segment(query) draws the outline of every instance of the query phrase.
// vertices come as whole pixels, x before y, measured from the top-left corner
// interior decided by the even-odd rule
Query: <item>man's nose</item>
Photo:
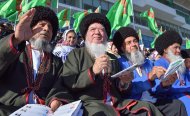
[[[48,24],[47,24],[43,26],[43,30],[45,31],[49,31],[49,27]]]

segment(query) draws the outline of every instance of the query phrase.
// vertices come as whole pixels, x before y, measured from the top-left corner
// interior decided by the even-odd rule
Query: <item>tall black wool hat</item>
[[[139,38],[137,33],[136,30],[132,29],[134,28],[128,27],[122,27],[116,31],[113,37],[113,42],[117,49],[118,49],[119,53],[123,53],[123,51],[121,49],[122,46],[124,41],[127,37],[132,37],[130,36],[135,37],[139,42]]]
[[[106,31],[108,37],[110,36],[111,32],[111,26],[109,21],[106,16],[100,13],[91,13],[87,15],[82,19],[82,20],[79,26],[79,29],[82,37],[85,38],[86,34],[87,31],[89,26],[93,23],[99,23],[103,25]]]
[[[41,6],[40,6],[33,7],[36,9],[36,11],[33,18],[31,23],[30,26],[31,28],[35,26],[39,21],[46,20],[50,22],[53,29],[52,32],[53,30],[52,40],[54,39],[57,34],[58,28],[59,27],[58,20],[56,13],[48,7]]]
[[[184,58],[190,58],[190,49],[183,49],[182,51],[181,49],[181,54],[182,58],[186,59]]]
[[[175,31],[170,31],[172,30],[168,31],[165,32],[156,39],[155,44],[155,46],[156,52],[157,50],[160,55],[163,55],[164,51],[164,49],[166,49],[171,45],[175,43],[179,43],[181,46],[182,42],[182,39],[180,35]]]

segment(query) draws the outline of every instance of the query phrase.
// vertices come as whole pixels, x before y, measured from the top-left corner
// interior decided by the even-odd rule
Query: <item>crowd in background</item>
[[[111,40],[108,40],[111,33],[111,26],[109,21],[106,16],[100,13],[91,13],[85,16],[82,20],[79,27],[80,35],[73,29],[68,29],[63,32],[58,32],[58,19],[54,11],[47,7],[37,6],[24,14],[21,18],[14,31],[12,25],[3,22],[0,26],[0,83],[0,115],[6,116],[26,104],[47,104],[53,112],[60,106],[78,100],[82,100],[83,106],[83,114],[90,116],[138,115],[141,116],[147,115],[151,116],[178,115],[190,115],[189,108],[190,98],[189,100],[190,70],[189,62],[190,54],[189,50],[181,50],[182,39],[178,32],[170,30],[163,33],[156,40],[155,45],[155,49],[146,48],[139,44],[139,37],[136,31],[130,27],[122,27],[117,30]],[[169,75],[164,79],[161,78],[165,73],[170,63],[181,59],[185,59],[184,63],[177,72]],[[136,64],[136,69],[125,73],[117,78],[113,78],[110,76],[129,67]]]

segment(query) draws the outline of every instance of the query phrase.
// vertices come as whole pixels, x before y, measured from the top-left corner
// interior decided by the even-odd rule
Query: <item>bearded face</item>
[[[53,49],[52,45],[50,44],[48,40],[41,38],[36,39],[32,38],[33,39],[30,39],[31,46],[36,49],[41,51],[45,51],[46,52],[51,53]]]
[[[143,54],[140,50],[136,49],[138,50],[131,51],[131,53],[125,53],[126,56],[129,60],[130,61],[133,63],[137,63],[139,65],[143,64],[145,59],[144,55]]]
[[[166,56],[169,61],[172,62],[177,61],[175,60],[184,59],[180,56],[182,55],[176,55],[169,49]],[[184,63],[179,67],[178,72],[182,74],[184,73],[186,68],[185,69],[185,64]]]
[[[107,42],[96,44],[98,43],[90,43],[90,42],[86,40],[85,43],[85,45],[90,55],[95,58],[100,56],[101,55],[105,54],[107,46]]]

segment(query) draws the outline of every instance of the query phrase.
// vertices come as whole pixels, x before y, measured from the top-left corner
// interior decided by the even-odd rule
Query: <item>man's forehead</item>
[[[47,20],[42,20],[38,21],[38,23],[47,23],[52,24]]]
[[[101,23],[95,22],[91,24],[90,23],[89,28],[94,28],[98,26],[104,28],[104,27]]]

